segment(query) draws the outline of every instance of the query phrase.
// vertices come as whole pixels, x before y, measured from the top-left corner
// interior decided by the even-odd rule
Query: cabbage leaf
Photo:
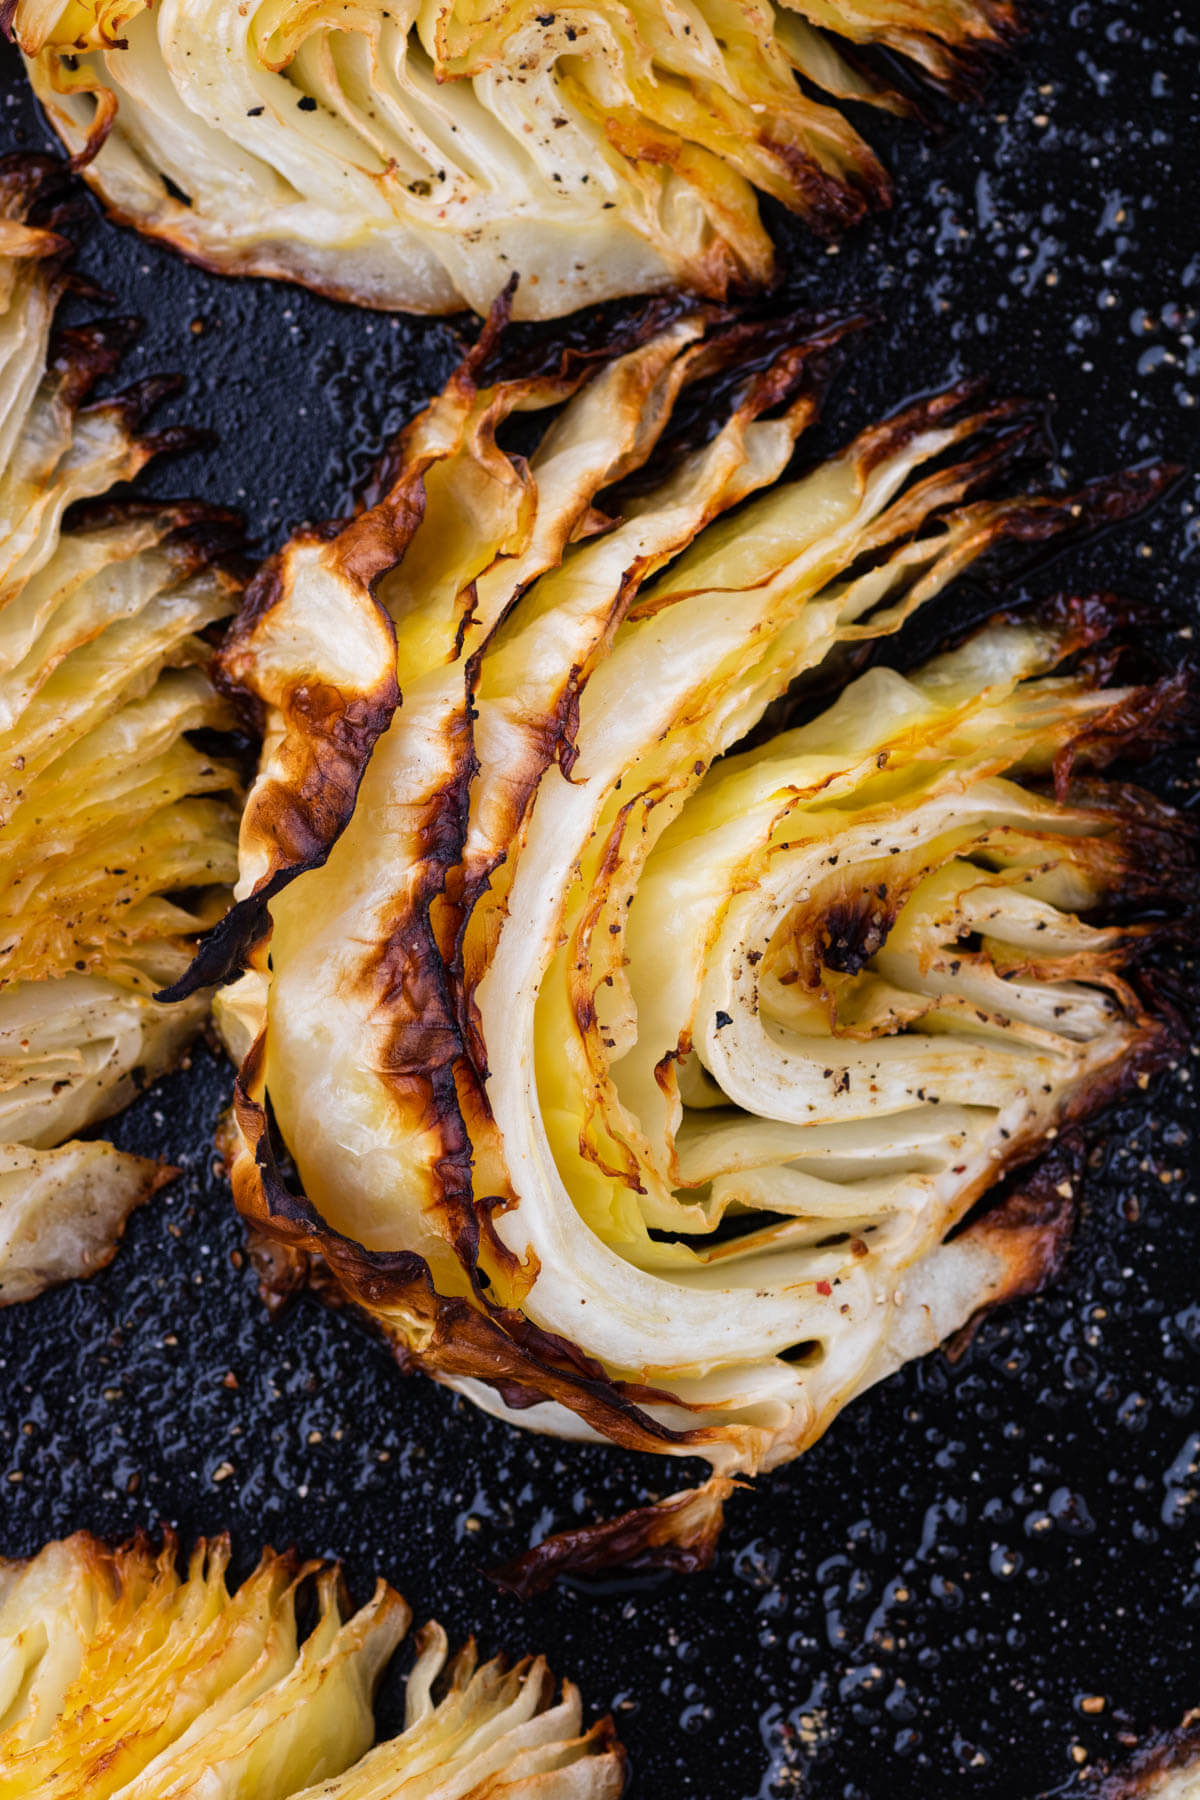
[[[858,56],[858,48],[890,50],[930,83],[970,92],[982,60],[1019,31],[1017,0],[783,0],[777,9],[765,0],[572,0],[552,8],[506,0],[411,4],[236,4],[231,0],[15,0],[5,14],[49,119],[112,213],[212,269],[289,278],[364,305],[429,313],[488,308],[516,272],[520,315],[545,319],[609,297],[679,288],[711,297],[771,279],[774,257],[755,197],[767,193],[825,236],[840,232],[891,199],[887,172],[836,102],[849,98],[901,113],[911,106]]]
[[[146,434],[141,419],[162,389],[157,382],[88,405],[93,383],[116,365],[127,330],[102,324],[51,335],[55,309],[67,281],[71,243],[60,233],[62,173],[42,159],[17,157],[0,166],[0,1080],[0,1303],[29,1298],[54,1281],[91,1272],[110,1259],[128,1213],[172,1172],[102,1141],[77,1138],[174,1063],[206,1014],[204,995],[173,1011],[152,996],[189,966],[198,935],[221,915],[235,870],[240,777],[229,761],[206,753],[191,734],[227,730],[234,715],[212,686],[207,633],[234,605],[238,586],[216,561],[231,539],[232,520],[195,503],[102,502],[113,484],[130,480],[175,434]]]
[[[224,667],[269,709],[263,764],[243,821],[239,900],[194,979],[248,967],[217,999],[217,1018],[242,1066],[225,1147],[239,1207],[276,1249],[276,1279],[300,1279],[314,1264],[414,1362],[496,1414],[532,1428],[710,1460],[715,1478],[695,1507],[666,1502],[701,1562],[730,1479],[796,1456],[856,1394],[1059,1266],[1073,1208],[1072,1179],[1032,1180],[974,1222],[966,1216],[994,1183],[1171,1052],[1173,1029],[1131,970],[1148,935],[1128,912],[1178,904],[1189,862],[1183,827],[1150,799],[1095,773],[1131,740],[1154,742],[1182,698],[1179,680],[1120,684],[1106,641],[1118,620],[1114,603],[1065,600],[1028,619],[1002,618],[908,676],[876,668],[844,686],[850,659],[942,594],[958,573],[1003,539],[1033,542],[1137,506],[1162,486],[1155,470],[1058,497],[979,498],[1029,436],[1026,411],[961,388],[913,404],[797,478],[786,472],[845,324],[736,327],[692,313],[572,376],[495,378],[470,359],[388,458],[378,499],[335,537],[288,546],[230,636]],[[807,725],[781,731],[777,704],[825,680],[845,690]],[[504,452],[501,422],[560,402],[525,458]],[[626,1520],[612,1540],[669,1560],[658,1517]],[[397,544],[396,514],[405,518],[398,560],[362,579],[363,544]],[[723,406],[715,431],[680,439],[673,418],[705,416]],[[336,740],[342,756],[323,790],[321,745]],[[362,642],[372,653],[347,680],[345,646]]]

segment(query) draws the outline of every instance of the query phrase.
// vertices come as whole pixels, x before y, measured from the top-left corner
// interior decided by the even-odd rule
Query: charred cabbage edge
[[[836,103],[849,98],[903,113],[909,104],[858,59],[858,49],[886,48],[925,81],[971,93],[983,59],[1018,32],[1017,0],[731,0],[568,0],[567,5],[449,0],[401,6],[183,0],[10,0],[4,14],[50,120],[112,213],[215,270],[289,278],[364,305],[438,314],[469,305],[483,314],[514,273],[520,273],[519,313],[548,318],[609,297],[679,288],[713,297],[771,279],[773,250],[758,213],[757,192],[770,195],[829,236],[890,199],[887,173]]]

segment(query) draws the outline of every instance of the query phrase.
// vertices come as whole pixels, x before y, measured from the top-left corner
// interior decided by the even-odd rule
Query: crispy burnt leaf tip
[[[230,1545],[225,1537],[197,1544],[181,1577],[170,1533],[158,1553],[141,1537],[113,1552],[86,1533],[49,1545],[28,1562],[0,1563],[0,1797],[12,1800],[178,1800],[203,1793],[205,1800],[449,1800],[617,1800],[624,1785],[625,1758],[608,1718],[584,1731],[579,1692],[566,1682],[559,1693],[543,1657],[479,1662],[473,1641],[451,1658],[442,1628],[433,1622],[415,1634],[416,1660],[407,1681],[404,1730],[378,1745],[372,1707],[379,1680],[410,1624],[410,1607],[385,1580],[358,1611],[348,1609],[337,1569],[268,1550],[236,1592],[227,1585]],[[310,1593],[318,1616],[305,1637],[298,1626]]]
[[[223,1144],[238,1204],[270,1254],[277,1292],[309,1275],[374,1321],[398,1355],[516,1424],[707,1461],[721,1478],[768,1468],[803,1451],[857,1393],[1058,1267],[1070,1221],[1070,1182],[974,1211],[999,1180],[1171,1052],[1179,1027],[1140,972],[1194,879],[1190,837],[1175,815],[1101,771],[1116,757],[1171,735],[1187,682],[1126,673],[1123,610],[1104,596],[1057,601],[1028,617],[1002,617],[908,676],[877,667],[845,686],[845,660],[893,632],[996,544],[1038,545],[1145,503],[1171,475],[1151,469],[1066,496],[985,497],[1035,434],[1031,410],[960,386],[906,408],[797,480],[784,475],[851,320],[793,321],[792,334],[680,313],[611,357],[504,379],[470,358],[394,448],[375,502],[337,533],[290,543],[232,631],[222,668],[265,712],[264,758],[243,819],[239,897],[248,968],[217,1000],[217,1019],[241,1066]],[[700,1565],[714,1542],[723,1490],[707,1489],[703,1531],[695,1507],[666,1501],[594,1539],[541,1547],[513,1586],[608,1553]],[[781,699],[811,684],[842,692],[801,729],[764,729]],[[675,421],[718,394],[716,432],[659,456]],[[520,459],[503,449],[502,424],[520,409],[531,451]]]
[[[747,0],[622,0],[408,6],[218,6],[198,0],[157,8],[138,0],[6,0],[0,22],[25,53],[34,87],[62,141],[112,213],[212,269],[293,279],[359,304],[428,313],[488,309],[520,262],[519,316],[551,318],[603,299],[676,288],[712,298],[769,282],[775,262],[756,196],[766,194],[829,238],[891,202],[889,175],[841,108],[845,100],[912,113],[881,53],[891,53],[919,83],[965,98],[977,94],[984,65],[1021,32],[1018,0],[788,0],[777,8]]]
[[[188,967],[199,934],[221,916],[235,872],[239,779],[232,766],[198,749],[190,734],[226,727],[233,714],[210,680],[207,630],[234,609],[238,588],[219,563],[238,535],[233,517],[194,503],[103,502],[106,492],[181,440],[178,430],[147,435],[142,420],[164,390],[153,380],[101,401],[88,401],[96,380],[114,370],[133,329],[127,320],[53,333],[54,312],[68,283],[72,205],[61,165],[20,155],[0,164],[0,1304],[29,1298],[54,1281],[91,1272],[110,1259],[129,1211],[171,1176],[171,1169],[77,1135],[112,1113],[175,1061],[205,1015],[204,996],[172,1011],[154,1001],[153,992]]]
[[[619,1567],[630,1572],[665,1570],[688,1574],[710,1568],[724,1519],[724,1504],[736,1484],[727,1477],[713,1476],[704,1484],[601,1523],[549,1535],[525,1553],[489,1574],[498,1587],[524,1600],[546,1590],[563,1576],[590,1577]]]
[[[1054,1789],[1054,1795],[1078,1795],[1080,1800],[1195,1800],[1200,1793],[1200,1709],[1192,1709],[1176,1728],[1150,1737],[1122,1763],[1112,1769],[1088,1768],[1068,1787]],[[1048,1793],[1039,1800],[1052,1800]]]

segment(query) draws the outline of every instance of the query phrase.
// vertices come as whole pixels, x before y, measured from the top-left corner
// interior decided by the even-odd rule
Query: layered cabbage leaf
[[[265,1551],[255,1571],[231,1594],[227,1539],[197,1544],[181,1577],[171,1536],[157,1553],[142,1537],[115,1552],[83,1533],[47,1546],[28,1562],[0,1564],[0,1796],[57,1800],[297,1800],[557,1800],[617,1800],[624,1783],[624,1757],[607,1718],[584,1731],[579,1690],[565,1682],[559,1695],[543,1657],[480,1662],[473,1641],[449,1659],[446,1634],[433,1622],[416,1634],[416,1658],[406,1685],[405,1728],[377,1746],[373,1701],[379,1681],[410,1624],[410,1608],[382,1578],[365,1606],[349,1611],[337,1569]],[[318,1616],[305,1636],[299,1622],[311,1592]]]
[[[1028,440],[1027,411],[960,388],[913,404],[797,478],[785,474],[844,325],[734,326],[687,314],[597,362],[489,380],[488,345],[409,428],[382,473],[379,497],[337,535],[303,535],[257,578],[223,653],[225,671],[267,708],[264,758],[243,819],[238,905],[201,953],[192,980],[211,981],[247,961],[216,1013],[242,1068],[225,1145],[238,1204],[298,1279],[312,1261],[412,1359],[492,1412],[533,1428],[710,1460],[719,1484],[801,1452],[853,1396],[1057,1265],[1070,1218],[1070,1181],[1031,1187],[973,1222],[966,1215],[996,1180],[1169,1052],[1172,1031],[1130,970],[1146,939],[1135,908],[1170,909],[1189,862],[1183,828],[1145,796],[1094,775],[1130,738],[1153,741],[1182,697],[1179,681],[1118,682],[1111,603],[1066,600],[1033,619],[1003,618],[908,676],[872,668],[808,723],[782,731],[778,704],[845,681],[852,664],[1003,538],[1036,541],[1140,503],[1162,484],[1153,469],[1068,496],[976,497]],[[697,1559],[711,1540],[713,1515],[682,1497],[667,1504]],[[520,410],[525,454],[503,448]]]
[[[215,270],[287,277],[364,305],[437,314],[467,305],[484,314],[514,273],[522,278],[516,306],[525,318],[555,317],[601,299],[678,287],[709,296],[770,280],[774,258],[756,198],[768,194],[826,236],[843,230],[891,198],[886,171],[837,103],[848,99],[903,113],[912,106],[862,51],[888,50],[929,83],[971,92],[982,59],[1019,30],[1017,0],[780,0],[567,0],[567,4],[307,4],[221,0],[15,0],[4,13],[50,120],[112,213]]]
[[[141,419],[162,390],[155,382],[88,405],[94,382],[115,366],[130,326],[105,324],[52,334],[54,313],[67,282],[71,244],[62,234],[62,171],[43,159],[17,157],[0,165],[0,953],[0,1303],[28,1298],[53,1281],[90,1272],[110,1259],[128,1212],[168,1176],[161,1164],[78,1137],[174,1062],[206,1014],[203,996],[170,1010],[153,993],[188,967],[199,934],[221,914],[234,873],[239,784],[235,768],[200,745],[235,722],[209,675],[209,629],[233,609],[238,587],[216,562],[232,539],[233,520],[198,504],[103,500],[114,484],[130,480],[175,434],[146,434]]]

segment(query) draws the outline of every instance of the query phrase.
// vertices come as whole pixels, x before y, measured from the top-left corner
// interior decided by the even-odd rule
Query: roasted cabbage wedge
[[[771,196],[828,236],[890,199],[888,175],[836,102],[855,99],[892,111],[910,110],[902,95],[859,61],[858,47],[890,50],[922,79],[956,91],[970,90],[981,59],[1019,30],[1017,0],[787,0],[777,9],[764,0],[570,0],[549,10],[534,4],[288,4],[202,0],[6,0],[2,19],[21,48],[48,117],[112,214],[220,271],[281,276],[369,306],[438,314],[468,305],[484,313],[515,271],[522,277],[517,306],[525,318],[555,317],[600,299],[678,287],[713,297],[772,277],[773,249],[758,213],[757,191]]]
[[[47,1546],[28,1562],[0,1564],[0,1797],[11,1800],[271,1800],[572,1800],[618,1800],[626,1761],[607,1718],[584,1731],[579,1691],[566,1682],[559,1695],[543,1657],[479,1664],[473,1641],[449,1660],[446,1634],[433,1622],[416,1634],[416,1658],[407,1682],[405,1729],[377,1746],[373,1702],[379,1679],[410,1626],[410,1608],[385,1580],[356,1613],[346,1607],[337,1569],[265,1551],[256,1570],[231,1594],[227,1579],[230,1550],[225,1538],[197,1545],[181,1578],[173,1538],[157,1553],[142,1537],[113,1552],[86,1533]],[[300,1633],[297,1604],[312,1590],[318,1616],[306,1637]]]
[[[155,1002],[153,992],[188,966],[198,934],[221,913],[236,866],[238,776],[228,763],[197,747],[189,734],[228,727],[233,714],[211,684],[204,631],[232,610],[238,587],[214,562],[231,538],[232,520],[199,505],[100,500],[178,435],[145,435],[140,421],[162,389],[154,383],[87,405],[93,383],[116,365],[129,322],[51,334],[55,310],[68,279],[70,244],[62,234],[62,171],[42,158],[0,162],[0,1303],[26,1299],[54,1280],[90,1272],[110,1258],[128,1212],[168,1176],[162,1165],[77,1135],[124,1105],[140,1085],[170,1067],[206,1013],[202,995],[175,1010]]]
[[[302,534],[251,585],[222,663],[266,711],[264,758],[243,819],[238,905],[202,951],[190,980],[208,983],[248,959],[216,1013],[241,1069],[225,1145],[238,1205],[275,1250],[278,1280],[313,1263],[413,1361],[495,1413],[538,1429],[711,1461],[715,1485],[616,1526],[607,1543],[703,1561],[729,1479],[797,1455],[860,1390],[946,1338],[982,1307],[1034,1286],[1060,1257],[1071,1202],[1065,1177],[957,1230],[988,1186],[1167,1052],[1171,1034],[1126,969],[1146,941],[1128,908],[1169,904],[1187,858],[1183,830],[1148,798],[1091,774],[1127,742],[1165,731],[1181,683],[1126,684],[1105,645],[1115,609],[1101,600],[1062,603],[1034,620],[1004,619],[910,676],[872,669],[807,726],[772,735],[768,708],[807,681],[846,679],[846,659],[897,628],[990,546],[1118,516],[1162,486],[1153,469],[1065,497],[973,498],[1028,441],[1027,412],[959,388],[912,405],[797,479],[783,478],[843,326],[733,328],[688,314],[599,363],[488,381],[488,341],[403,435],[368,507],[336,534]],[[524,458],[503,450],[505,421],[562,402]],[[680,443],[671,415],[702,418],[723,394],[729,413],[704,443]]]

